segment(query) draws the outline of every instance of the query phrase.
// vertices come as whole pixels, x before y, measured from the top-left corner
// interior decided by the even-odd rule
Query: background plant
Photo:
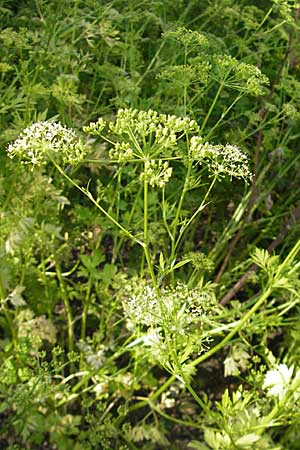
[[[265,1],[258,5],[251,1],[175,2],[83,2],[20,2],[0,1],[2,30],[0,34],[1,188],[0,268],[1,290],[1,443],[8,448],[35,448],[47,440],[48,447],[71,448],[241,448],[298,449],[298,277],[299,162],[297,149],[299,115],[297,73],[299,55],[297,2],[291,1]],[[23,130],[27,130],[21,141],[15,141]],[[21,164],[23,158],[36,166]]]

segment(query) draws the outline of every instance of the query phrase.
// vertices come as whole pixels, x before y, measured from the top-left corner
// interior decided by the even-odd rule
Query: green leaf
[[[105,258],[101,251],[98,249],[97,249],[90,255],[81,255],[80,258],[84,266],[90,271],[94,268],[95,268],[101,263],[105,260]]]
[[[191,260],[189,257],[188,259],[184,259],[180,261],[176,264],[171,266],[171,269],[168,271],[170,272],[175,270],[185,265],[191,261]],[[173,265],[175,262],[174,260]]]
[[[116,265],[107,263],[99,274],[99,278],[107,285],[109,285],[112,279],[116,273],[117,271]]]
[[[194,441],[192,441],[188,444],[188,448],[196,449],[197,450],[208,450],[208,447],[204,444],[198,441],[192,440]]]
[[[253,448],[252,445],[257,442],[260,438],[260,436],[256,434],[252,433],[248,433],[250,434],[245,435],[237,440],[235,443],[235,445],[244,449],[245,448]]]
[[[14,307],[22,306],[26,305],[26,303],[22,295],[22,294],[25,289],[25,287],[23,286],[17,286],[9,295],[7,298],[12,304]]]
[[[162,252],[160,252],[159,261],[160,268],[163,272],[164,271],[165,265],[164,257]]]

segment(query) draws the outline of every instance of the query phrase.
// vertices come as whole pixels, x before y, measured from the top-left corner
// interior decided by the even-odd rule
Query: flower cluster
[[[84,341],[79,341],[77,345],[80,351],[84,356],[84,358],[87,364],[94,369],[99,369],[103,364],[105,360],[105,348],[102,344],[98,350],[92,348],[92,345]]]
[[[295,108],[297,107],[291,103],[293,102],[288,102],[290,103],[285,103],[282,108],[283,112],[287,118],[289,118],[294,121],[299,121],[300,117],[300,113],[299,108]]]
[[[175,324],[174,319],[175,316],[180,319],[179,333],[184,332],[184,329],[192,323],[197,322],[201,319],[205,319],[208,313],[215,304],[215,300],[211,291],[196,288],[190,289],[184,284],[178,284],[175,288],[167,287],[161,288],[159,297],[154,287],[141,283],[137,283],[126,287],[122,300],[123,308],[126,315],[133,323],[145,325],[148,327],[152,327],[163,324],[170,319],[170,324],[174,331]]]
[[[144,171],[140,175],[141,181],[147,178],[151,186],[164,187],[171,177],[172,170],[167,163],[158,159],[162,152],[165,156],[172,157],[180,139],[188,133],[199,133],[199,125],[192,119],[171,115],[161,114],[153,110],[143,111],[130,108],[126,109],[119,109],[114,121],[107,123],[101,118],[83,129],[85,131],[95,135],[100,135],[106,126],[109,134],[104,138],[113,145],[109,152],[110,158],[120,162],[128,161],[133,158],[140,158],[146,160]],[[193,159],[201,163],[206,162],[209,171],[220,178],[227,176],[231,178],[243,178],[246,182],[252,177],[249,170],[247,156],[236,146],[228,144],[224,145],[214,145],[203,141],[201,137],[195,135],[190,138],[190,154]],[[113,142],[115,137],[118,142]]]
[[[46,121],[35,123],[23,130],[16,141],[9,145],[7,149],[8,156],[12,158],[17,157],[25,164],[31,164],[34,166],[41,166],[46,164],[49,160],[53,159],[56,161],[71,164],[76,164],[83,160],[86,153],[86,149],[83,143],[77,136],[75,132],[59,123],[54,123]]]
[[[127,109],[119,109],[116,115],[115,120],[107,123],[100,117],[96,123],[90,123],[89,126],[83,128],[83,131],[91,134],[100,136],[113,145],[109,152],[109,157],[120,162],[129,161],[132,157],[139,158],[144,158],[145,156],[152,160],[164,151],[164,156],[172,156],[177,144],[178,140],[188,133],[199,131],[199,127],[195,121],[186,117],[178,117],[174,115],[159,114],[157,111],[152,110],[144,111],[129,108]],[[160,182],[152,181],[152,185],[161,185],[161,179],[165,177],[169,178],[172,170],[164,165],[159,168],[159,173],[161,169],[164,173],[159,175]],[[102,137],[102,131],[107,128],[105,135]],[[148,168],[153,167],[153,162],[151,161]]]
[[[151,349],[151,355],[161,364],[171,370],[176,366],[175,355],[177,354],[177,361],[184,362],[194,352],[202,352],[209,337],[206,332],[211,325],[213,312],[216,307],[214,295],[209,291],[198,289],[189,289],[185,284],[178,284],[174,289],[170,287],[161,288],[160,297],[153,287],[141,283],[140,285],[133,285],[131,289],[127,289],[127,293],[123,292],[122,302],[125,315],[128,319],[128,328],[140,335],[142,331],[142,341],[145,347]]]
[[[122,143],[116,142],[111,150],[110,148],[109,155],[110,159],[118,161],[119,163],[128,161],[134,157],[133,149],[131,147],[129,143],[121,142]]]
[[[235,145],[226,144],[225,146],[221,145],[214,145],[207,142],[204,143],[201,137],[193,136],[191,140],[190,150],[192,158],[199,161],[200,164],[204,162],[206,163],[209,171],[220,178],[227,176],[231,178],[240,178],[248,181],[252,176],[249,168],[247,156]]]
[[[188,29],[184,27],[179,27],[174,31],[170,31],[163,33],[162,37],[165,39],[172,39],[180,43],[186,47],[206,47],[208,44],[208,40],[206,36],[196,31]]]
[[[31,310],[27,309],[24,309],[19,312],[16,319],[16,323],[18,331],[18,336],[21,338],[29,337],[32,338],[38,338],[40,341],[45,340],[53,344],[56,342],[56,329],[52,322],[44,316],[35,316]]]
[[[253,65],[238,61],[238,60],[228,55],[225,54],[221,55],[214,55],[212,65],[213,67],[212,76],[216,81],[224,83],[228,87],[235,90],[257,96],[262,94],[264,86],[269,85],[269,79],[261,72],[259,68]]]
[[[176,288],[166,287],[160,289],[160,296],[153,287],[141,282],[127,287],[122,296],[122,301],[124,313],[127,318],[127,327],[138,336],[136,342],[142,342],[144,346],[144,352],[149,353],[149,358],[153,359],[163,366],[172,373],[187,369],[186,376],[190,376],[188,366],[183,365],[192,353],[200,353],[206,349],[209,341],[209,331],[214,321],[212,316],[217,307],[213,293],[204,289],[189,289],[185,284],[178,284]]]
[[[186,117],[182,118],[172,115],[159,114],[158,112],[153,110],[143,111],[139,111],[135,109],[119,109],[115,121],[109,123],[109,128],[111,132],[118,136],[126,137],[138,150],[139,146],[145,146],[155,148],[171,148],[175,146],[177,139],[177,134],[183,134],[192,131],[198,131],[199,128],[196,122]]]
[[[145,166],[145,170],[141,173],[140,178],[142,180],[147,180],[152,187],[158,186],[156,187],[163,188],[167,184],[172,174],[172,169],[167,162],[162,162],[160,159],[159,161],[151,160],[149,161],[146,161]]]
[[[200,271],[203,271],[212,272],[214,268],[214,263],[212,259],[208,257],[205,253],[201,252],[190,252],[184,255],[184,259],[189,259],[194,268]]]
[[[101,135],[101,134],[104,129],[106,125],[106,123],[103,118],[100,117],[97,121],[98,122],[89,122],[91,123],[87,126],[85,126],[83,127],[83,131],[92,135]]]
[[[210,65],[207,61],[202,63],[195,63],[194,66],[186,64],[184,65],[180,65],[170,66],[160,72],[158,78],[167,80],[172,82],[179,87],[187,87],[194,84],[198,83],[207,84],[209,77]]]

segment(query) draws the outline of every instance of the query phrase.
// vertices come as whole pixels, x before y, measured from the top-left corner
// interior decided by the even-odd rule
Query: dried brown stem
[[[300,204],[295,209],[289,221],[283,227],[275,240],[272,241],[267,250],[270,253],[281,243],[289,232],[290,228],[299,221],[300,217]],[[259,267],[255,264],[252,264],[250,268],[247,271],[235,284],[223,298],[221,299],[220,304],[225,305],[232,299],[235,295],[245,284],[251,273],[255,271]]]

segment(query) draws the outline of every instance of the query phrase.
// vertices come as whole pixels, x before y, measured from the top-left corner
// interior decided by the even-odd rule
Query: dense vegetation
[[[300,52],[299,3],[292,0],[83,0],[0,0],[0,191],[0,447],[9,450],[33,449],[84,450],[101,449],[300,450],[300,282],[299,278],[300,108]]]

